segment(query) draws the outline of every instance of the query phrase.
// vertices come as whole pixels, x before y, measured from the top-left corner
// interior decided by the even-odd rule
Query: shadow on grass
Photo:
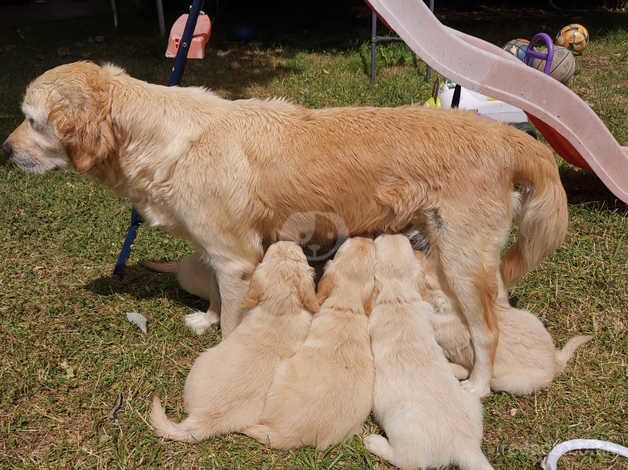
[[[566,191],[569,204],[594,203],[602,208],[613,210],[616,209],[626,208],[626,205],[616,198],[614,194],[610,191],[594,173],[587,171],[581,170],[568,166],[561,166],[559,169],[562,183]]]
[[[207,310],[207,302],[189,294],[180,288],[173,274],[165,273],[157,273],[137,264],[125,267],[125,276],[121,279],[113,275],[103,276],[91,281],[85,285],[86,289],[100,296],[108,297],[114,294],[124,294],[129,295],[139,300],[148,299],[166,298],[171,301],[198,310]]]
[[[165,84],[170,74],[173,61],[164,57],[166,40],[158,35],[141,31],[112,31],[108,17],[66,20],[9,28],[0,32],[0,57],[4,65],[0,73],[0,82],[6,85],[0,97],[0,105],[10,117],[20,115],[19,107],[26,85],[34,78],[50,68],[63,64],[86,59],[100,64],[111,62],[122,67],[134,77],[154,83]],[[262,86],[274,80],[300,71],[288,65],[298,50],[294,48],[271,47],[263,48],[258,44],[227,41],[209,43],[205,60],[188,61],[182,85],[199,85],[215,90],[224,97],[233,99],[248,96],[247,89],[253,85]]]

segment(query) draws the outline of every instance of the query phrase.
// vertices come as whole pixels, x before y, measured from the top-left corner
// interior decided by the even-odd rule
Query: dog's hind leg
[[[465,202],[457,201],[457,203],[427,214],[432,249],[430,255],[438,260],[441,283],[457,301],[458,308],[467,322],[473,345],[475,361],[469,379],[462,385],[469,391],[479,396],[486,396],[490,391],[490,381],[492,374],[494,357],[499,334],[496,313],[498,290],[497,279],[500,263],[499,254],[508,234],[511,222],[510,206],[489,205],[481,206],[477,203],[472,207]]]

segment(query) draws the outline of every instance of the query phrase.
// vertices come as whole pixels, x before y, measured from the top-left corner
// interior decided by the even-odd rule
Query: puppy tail
[[[571,358],[577,349],[582,345],[586,343],[592,339],[592,336],[586,336],[577,336],[572,338],[566,343],[562,349],[556,351],[555,361],[557,374],[563,371],[567,363]]]
[[[566,235],[568,226],[568,211],[566,195],[560,179],[557,164],[550,150],[543,144],[522,133],[508,135],[513,149],[513,185],[522,194],[521,208],[515,207],[515,215],[518,220],[519,234],[515,245],[508,251],[503,260],[501,270],[506,287],[511,287],[516,280],[539,264],[544,256],[551,254],[561,245]]]
[[[150,418],[151,424],[156,435],[169,439],[177,441],[190,442],[197,442],[205,437],[196,419],[189,417],[184,420],[180,423],[175,423],[169,420],[161,403],[158,397],[154,396]]]
[[[162,273],[178,273],[180,265],[179,261],[158,261],[144,260],[142,263],[143,266],[152,271]]]

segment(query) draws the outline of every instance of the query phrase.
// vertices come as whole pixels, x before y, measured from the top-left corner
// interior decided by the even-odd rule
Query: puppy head
[[[279,314],[285,313],[289,307],[286,302],[304,308],[312,313],[316,313],[320,307],[316,297],[314,279],[314,270],[308,265],[307,260],[302,250],[297,244],[287,241],[280,241],[269,247],[262,261],[254,271],[244,303],[245,309],[251,309],[263,302],[270,302],[269,308]]]
[[[391,278],[406,279],[411,276],[416,276],[417,272],[420,268],[409,240],[403,235],[398,234],[396,235],[381,235],[377,237],[375,241],[376,255],[376,276],[384,278]]]
[[[27,87],[22,106],[25,119],[11,134],[5,142],[3,147],[11,162],[23,170],[33,173],[43,173],[54,170],[61,170],[72,168],[83,173],[98,163],[105,160],[113,154],[115,142],[112,124],[109,115],[110,73],[116,69],[112,67],[103,67],[87,62],[75,62],[51,69],[37,78]]]
[[[402,235],[381,235],[375,240],[376,256],[375,276],[376,280],[376,302],[397,302],[414,300],[420,292],[425,292],[427,288],[421,262],[418,257],[425,257],[422,253],[415,254],[408,238]]]
[[[345,291],[357,290],[368,314],[370,310],[370,300],[373,293],[375,268],[375,248],[372,239],[355,237],[345,241],[336,253],[335,258],[328,263],[318,286],[318,298],[321,303],[325,301],[337,287]]]

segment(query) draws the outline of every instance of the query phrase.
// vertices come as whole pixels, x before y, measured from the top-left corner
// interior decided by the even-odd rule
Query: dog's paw
[[[187,327],[191,329],[195,333],[199,335],[203,334],[210,326],[219,322],[219,318],[218,314],[211,310],[206,312],[200,311],[185,315],[184,321]]]
[[[468,380],[464,380],[460,382],[461,386],[465,390],[469,393],[481,398],[488,396],[490,393],[490,386],[487,382],[485,385],[479,385],[475,382],[470,379]]]

